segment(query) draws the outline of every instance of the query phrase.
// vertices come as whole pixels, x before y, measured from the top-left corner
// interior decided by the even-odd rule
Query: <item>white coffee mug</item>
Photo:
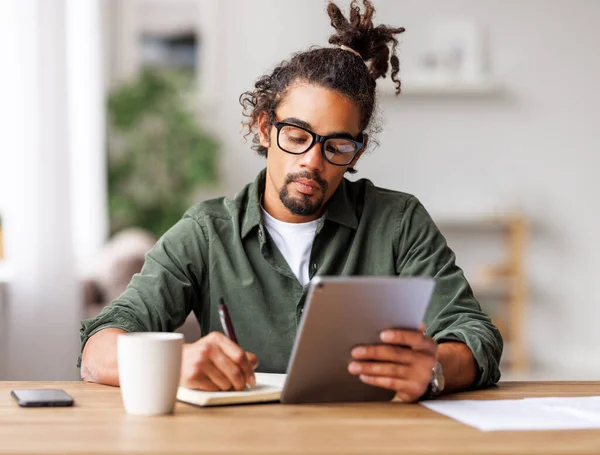
[[[182,358],[183,333],[140,332],[136,333],[119,334],[117,342],[119,378],[122,398],[127,413],[137,415],[156,415],[173,413],[179,383]]]

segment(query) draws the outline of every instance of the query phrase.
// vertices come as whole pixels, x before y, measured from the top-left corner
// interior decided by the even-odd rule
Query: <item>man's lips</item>
[[[304,194],[310,195],[314,194],[321,189],[319,184],[313,180],[307,179],[299,179],[292,182],[298,191]]]

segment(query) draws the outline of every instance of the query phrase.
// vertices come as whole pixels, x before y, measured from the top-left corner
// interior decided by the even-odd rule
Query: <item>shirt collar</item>
[[[355,203],[353,196],[350,191],[349,184],[350,182],[344,178],[328,202],[324,215],[325,219],[348,227],[356,230],[358,226]]]
[[[247,203],[244,218],[242,224],[241,235],[242,239],[245,238],[252,229],[259,225],[261,218],[260,204],[263,193],[264,193],[266,176],[266,169],[262,169],[257,176],[254,182],[249,186]]]
[[[325,219],[348,227],[353,229],[357,229],[358,225],[354,202],[349,187],[347,179],[343,179],[339,186],[334,193],[328,202],[324,215]],[[241,237],[245,238],[251,230],[260,224],[261,220],[261,215],[260,202],[265,189],[266,169],[262,169],[257,176],[255,181],[249,186],[247,204],[241,230]]]

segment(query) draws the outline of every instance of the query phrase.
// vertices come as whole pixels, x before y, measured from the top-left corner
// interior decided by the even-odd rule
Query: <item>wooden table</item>
[[[482,432],[434,412],[417,404],[387,403],[298,405],[271,404],[205,408],[178,403],[174,415],[155,417],[128,416],[123,410],[119,388],[79,382],[0,382],[0,453],[43,453],[50,454],[85,453],[217,453],[222,454],[275,453],[398,454],[411,453],[443,455],[480,453],[525,454],[545,453],[554,454],[600,453],[600,430],[504,432]],[[600,395],[600,382],[506,382],[488,390],[457,394],[447,397],[453,399],[512,399],[526,397]],[[70,408],[19,408],[9,393],[13,388],[62,388],[74,397],[76,406]]]

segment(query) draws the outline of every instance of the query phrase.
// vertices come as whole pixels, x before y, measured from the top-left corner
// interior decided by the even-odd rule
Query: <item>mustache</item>
[[[317,183],[324,193],[328,187],[328,183],[316,174],[309,171],[303,171],[301,172],[288,174],[286,177],[285,184],[286,186],[296,180],[303,179],[311,180]]]

